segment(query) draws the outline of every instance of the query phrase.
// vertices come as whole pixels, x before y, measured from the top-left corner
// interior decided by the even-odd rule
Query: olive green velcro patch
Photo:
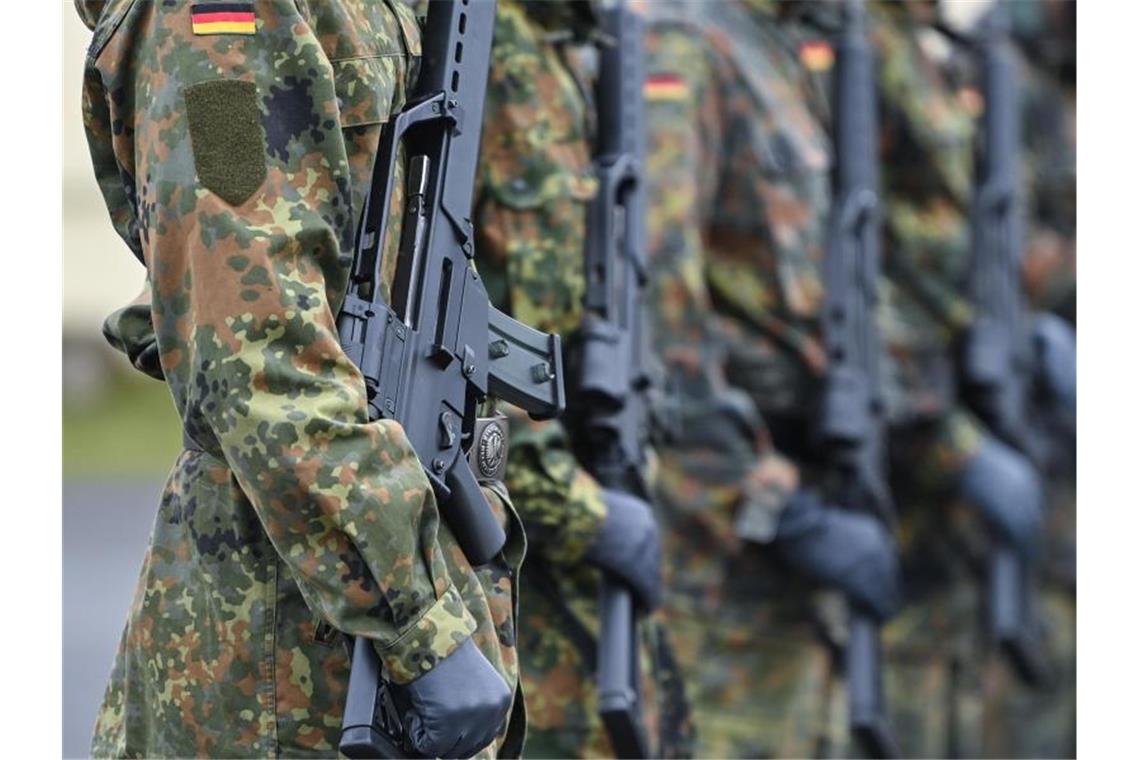
[[[264,182],[266,175],[266,159],[265,136],[259,113],[256,85],[252,82],[233,80],[213,80],[190,86],[184,92],[196,171],[201,184],[232,205],[241,205]]]

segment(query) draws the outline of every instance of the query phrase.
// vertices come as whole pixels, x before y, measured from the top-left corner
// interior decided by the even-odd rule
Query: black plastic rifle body
[[[880,213],[879,209],[874,75],[861,0],[848,0],[845,5],[845,23],[838,42],[838,63],[834,83],[834,139],[836,152],[834,203],[829,224],[825,271],[826,288],[824,329],[829,365],[821,416],[821,431],[843,483],[843,505],[873,514],[893,529],[894,513],[886,473],[884,406],[880,386],[880,339],[875,318],[879,264]],[[849,634],[845,654],[851,731],[869,755],[876,757],[898,757],[902,754],[889,723],[882,681],[879,627],[872,617],[852,605],[849,616]]]
[[[567,363],[573,363],[568,422],[578,460],[606,488],[628,492],[647,500],[650,496],[643,478],[649,421],[647,393],[650,388],[642,313],[645,281],[645,202],[642,172],[645,125],[641,91],[643,80],[643,21],[622,4],[602,11],[602,27],[617,43],[601,49],[597,90],[598,134],[595,165],[599,180],[599,193],[588,209],[585,260],[586,285],[583,320]],[[616,754],[620,758],[648,757],[650,750],[641,711],[637,619],[632,593],[625,585],[603,573],[599,594],[600,635],[597,666],[599,709]]]
[[[470,222],[496,5],[494,0],[440,0],[429,5],[421,73],[407,107],[384,127],[359,230],[348,292],[337,322],[345,354],[361,369],[367,391],[370,417],[399,421],[413,445],[436,494],[443,516],[472,565],[485,564],[502,549],[506,536],[487,503],[467,455],[472,445],[478,405],[490,392],[541,419],[559,415],[564,407],[560,339],[520,324],[494,308],[470,261],[474,254],[474,230]],[[340,750],[349,757],[411,756],[373,646],[363,639],[355,639]],[[385,299],[381,273],[399,160],[407,155],[405,206],[390,297]]]
[[[1038,444],[1045,436],[1035,436],[1027,414],[1030,382],[1030,343],[1026,336],[1025,312],[1019,274],[1023,235],[1019,198],[1020,149],[1017,68],[1009,38],[1009,24],[1003,3],[998,2],[981,25],[978,49],[985,105],[976,160],[976,179],[972,210],[972,257],[969,275],[969,289],[977,314],[962,362],[966,398],[997,436],[1026,455],[1038,468],[1045,457]],[[1031,567],[1014,548],[998,539],[991,553],[988,572],[990,633],[1021,678],[1031,685],[1042,685],[1048,678],[1046,661],[1038,637]]]

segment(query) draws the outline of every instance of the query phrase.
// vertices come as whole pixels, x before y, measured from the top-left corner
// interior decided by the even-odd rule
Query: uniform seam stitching
[[[266,633],[267,659],[269,677],[268,684],[270,714],[272,723],[270,740],[267,747],[267,757],[275,758],[280,756],[278,717],[276,658],[276,602],[278,595],[278,559],[274,551],[273,560],[270,564],[271,581],[267,586],[267,619],[268,625]]]

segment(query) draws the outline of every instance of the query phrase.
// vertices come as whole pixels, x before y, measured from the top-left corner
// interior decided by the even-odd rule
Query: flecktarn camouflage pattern
[[[94,30],[84,82],[84,114],[95,171],[116,229],[147,269],[148,291],[108,320],[105,331],[139,368],[166,379],[189,440],[170,473],[95,733],[92,752],[96,756],[327,756],[335,753],[348,672],[342,632],[372,639],[390,679],[403,683],[426,673],[470,636],[512,687],[517,681],[514,579],[525,544],[504,492],[488,492],[511,537],[501,557],[478,571],[471,568],[439,514],[434,496],[400,425],[388,421],[368,422],[362,378],[340,350],[334,321],[345,287],[354,230],[382,124],[401,105],[420,53],[418,27],[409,10],[396,2],[260,0],[238,4],[236,27],[199,17],[211,3],[76,0],[81,13]],[[523,727],[518,719],[506,726],[504,751],[517,753]]]

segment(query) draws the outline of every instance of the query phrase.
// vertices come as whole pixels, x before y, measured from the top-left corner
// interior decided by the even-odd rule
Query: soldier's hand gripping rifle
[[[886,474],[885,413],[880,380],[881,348],[875,313],[879,272],[879,245],[880,225],[875,85],[862,0],[846,0],[844,26],[838,43],[838,65],[834,82],[834,141],[836,152],[833,202],[826,253],[824,335],[830,363],[821,414],[821,430],[841,479],[843,505],[875,515],[893,529],[895,518]],[[901,752],[888,720],[882,681],[878,623],[870,614],[851,604],[845,657],[851,731],[872,757],[901,757]]]
[[[585,260],[586,285],[583,320],[568,360],[573,364],[568,423],[578,460],[605,488],[625,492],[647,501],[650,497],[643,473],[649,429],[649,377],[642,295],[647,278],[645,255],[645,191],[642,175],[645,135],[642,89],[644,76],[643,22],[639,15],[622,4],[602,11],[602,28],[614,41],[601,50],[596,94],[598,127],[595,167],[600,181],[598,194],[588,209]],[[599,597],[600,631],[597,666],[599,708],[616,755],[621,758],[648,758],[650,752],[641,709],[636,610],[631,590],[613,577],[603,573]]]
[[[495,14],[495,0],[440,0],[429,4],[421,74],[407,108],[385,125],[357,240],[351,280],[338,323],[341,344],[364,376],[371,418],[390,418],[401,423],[415,449],[439,501],[443,516],[472,566],[484,564],[501,550],[506,536],[487,503],[473,469],[501,469],[501,431],[477,440],[477,406],[490,392],[540,418],[556,417],[565,406],[559,337],[539,332],[504,315],[490,304],[484,286],[470,263],[475,251],[471,213]],[[339,751],[350,757],[411,757],[400,723],[399,708],[383,680],[379,660],[370,641],[356,638]],[[407,154],[405,206],[390,301],[383,299],[383,252],[400,156]],[[479,477],[490,478],[499,473],[485,471]]]
[[[1027,414],[1032,358],[1020,281],[1020,258],[1023,244],[1019,168],[1020,145],[1016,63],[1009,38],[1009,23],[1003,2],[997,2],[981,26],[978,46],[985,106],[975,168],[976,181],[972,210],[972,256],[968,284],[977,315],[964,344],[962,369],[965,397],[994,433],[1039,466],[1044,458],[1039,444],[1045,438],[1033,434]],[[1047,680],[1045,657],[1038,638],[1030,564],[1007,544],[999,544],[991,554],[989,576],[989,631],[1022,678],[1034,685]]]

